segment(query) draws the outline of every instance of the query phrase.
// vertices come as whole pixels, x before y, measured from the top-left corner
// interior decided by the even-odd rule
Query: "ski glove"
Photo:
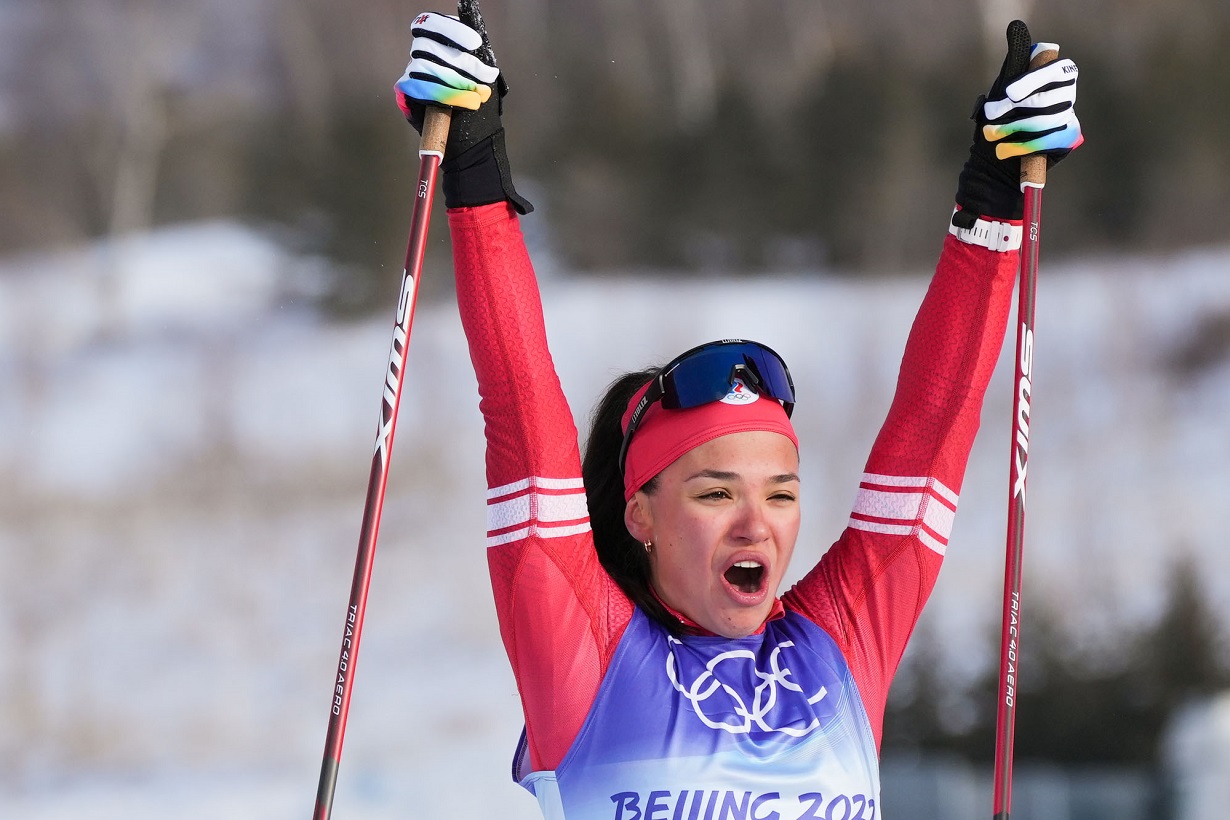
[[[1023,196],[1020,184],[1020,157],[1044,152],[1049,169],[1082,144],[1084,139],[1074,109],[1079,71],[1072,59],[1062,59],[1033,70],[1028,69],[1029,62],[1039,51],[1058,50],[1057,44],[1033,43],[1026,24],[1018,20],[1007,26],[1008,51],[1000,72],[987,94],[979,97],[971,118],[975,120],[976,126],[969,158],[960,176],[956,201],[962,210],[953,218],[972,224],[978,216],[1020,220],[1023,215]]]
[[[411,60],[395,85],[396,102],[411,125],[421,133],[427,103],[453,108],[442,168],[442,188],[447,208],[470,207],[508,200],[521,215],[533,211],[533,206],[516,192],[512,182],[500,116],[507,85],[482,34],[456,18],[432,12],[417,15],[412,26]]]

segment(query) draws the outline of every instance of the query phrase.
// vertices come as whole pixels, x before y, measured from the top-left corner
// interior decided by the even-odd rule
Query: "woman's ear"
[[[628,531],[637,541],[644,542],[653,540],[652,514],[648,505],[648,498],[645,493],[638,491],[626,504],[624,517],[625,525]]]

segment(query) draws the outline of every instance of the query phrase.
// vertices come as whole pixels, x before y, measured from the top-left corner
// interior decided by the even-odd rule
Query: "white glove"
[[[480,34],[454,17],[427,11],[415,18],[412,28],[411,60],[402,76],[395,85],[399,105],[408,118],[412,116],[410,108],[412,103],[423,104],[430,103],[445,106],[475,110],[490,98],[493,85],[500,74],[497,67],[485,63],[473,54],[483,45]]]

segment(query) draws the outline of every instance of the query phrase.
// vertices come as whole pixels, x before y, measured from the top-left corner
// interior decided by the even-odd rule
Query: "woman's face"
[[[661,472],[652,496],[639,491],[627,504],[625,518],[629,531],[637,540],[653,542],[649,556],[654,588],[665,603],[715,634],[740,638],[756,631],[771,611],[794,548],[800,523],[798,457],[794,444],[783,435],[763,430],[728,434],[694,448]]]

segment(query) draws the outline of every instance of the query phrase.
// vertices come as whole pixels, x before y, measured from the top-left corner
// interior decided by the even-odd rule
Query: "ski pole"
[[[420,167],[389,359],[382,398],[379,423],[361,526],[356,562],[336,672],[330,716],[313,820],[330,819],[352,690],[358,651],[388,475],[391,452],[406,367],[409,340],[425,251],[433,197],[451,123],[451,109],[428,104],[425,111],[419,150]],[[458,0],[458,17],[482,36],[486,57],[495,64],[477,0]]]
[[[1011,805],[1013,749],[1020,654],[1020,617],[1021,575],[1024,532],[1026,485],[1032,394],[1035,297],[1040,233],[1041,195],[1045,182],[1047,162],[1044,153],[1022,157],[1020,178],[1024,201],[1023,219],[1024,227],[1020,259],[1019,283],[1007,539],[997,715],[993,806],[994,820],[1009,820]],[[1056,60],[1058,51],[1048,50],[1036,54],[1028,66],[1031,70]]]
[[[420,168],[396,317],[382,398],[379,423],[363,515],[355,568],[336,673],[323,761],[318,786],[314,820],[328,820],[331,812],[353,684],[356,663],[389,468],[389,463],[406,367],[408,347],[419,279],[421,275],[435,184],[444,153],[451,117],[450,109],[428,105],[425,113],[419,150]]]

